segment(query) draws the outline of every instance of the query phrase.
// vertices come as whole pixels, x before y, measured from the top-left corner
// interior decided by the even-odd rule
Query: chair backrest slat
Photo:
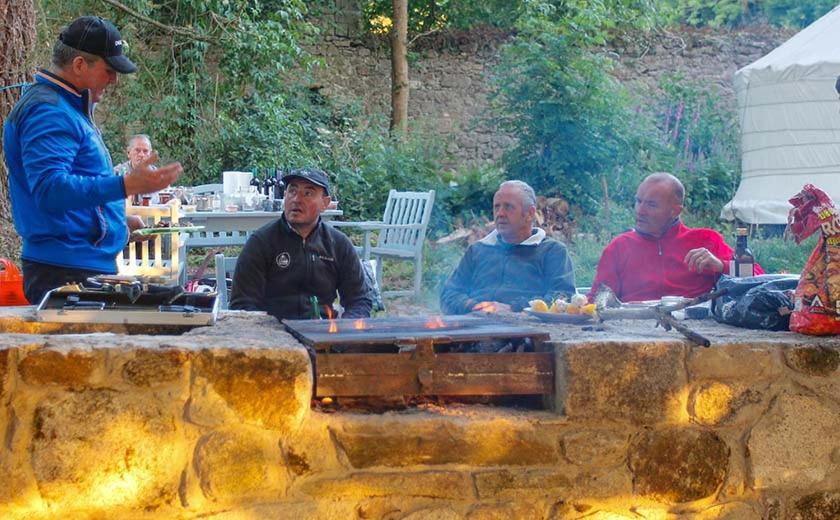
[[[399,192],[391,189],[383,217],[383,222],[387,224],[406,225],[420,225],[420,229],[391,229],[384,231],[377,246],[394,249],[415,250],[422,249],[426,228],[429,222],[435,194],[434,190],[427,192]]]

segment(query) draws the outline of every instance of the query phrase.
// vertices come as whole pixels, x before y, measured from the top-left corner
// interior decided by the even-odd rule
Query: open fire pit
[[[434,316],[349,320],[284,320],[287,330],[315,352],[316,397],[334,396],[465,395],[551,395],[554,388],[554,353],[544,344],[549,336],[545,332],[488,318],[465,316]]]

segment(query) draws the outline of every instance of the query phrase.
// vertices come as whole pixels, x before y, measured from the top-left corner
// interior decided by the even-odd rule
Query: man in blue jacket
[[[37,72],[34,84],[27,88],[5,122],[3,144],[8,170],[13,217],[16,229],[23,239],[22,260],[25,296],[32,303],[37,305],[49,289],[99,274],[117,273],[116,257],[128,241],[129,230],[125,210],[125,198],[134,194],[158,191],[175,181],[181,172],[181,164],[173,163],[154,170],[150,167],[158,158],[152,156],[129,175],[122,177],[114,175],[111,158],[93,118],[94,105],[100,101],[106,88],[118,81],[117,73],[134,73],[138,68],[123,53],[124,42],[114,24],[99,17],[85,16],[74,21],[62,31],[53,48],[51,69]],[[132,227],[140,227],[143,223],[132,223]]]
[[[534,190],[521,180],[504,181],[494,196],[493,207],[495,231],[469,247],[457,268],[447,281],[440,295],[441,309],[448,314],[462,314],[474,311],[492,312],[505,311],[519,312],[528,305],[530,299],[539,298],[549,301],[560,295],[570,296],[575,293],[574,275],[572,263],[563,244],[547,237],[545,231],[533,226],[536,209],[536,198]]]

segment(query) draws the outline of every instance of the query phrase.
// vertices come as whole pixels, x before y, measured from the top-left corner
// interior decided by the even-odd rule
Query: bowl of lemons
[[[529,307],[526,307],[523,311],[543,321],[549,322],[577,324],[592,321],[596,315],[596,305],[588,303],[586,296],[575,294],[568,301],[564,298],[558,298],[549,303],[541,299],[536,299],[529,301]]]

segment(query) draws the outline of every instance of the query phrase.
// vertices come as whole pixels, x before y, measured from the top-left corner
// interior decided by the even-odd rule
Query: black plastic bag
[[[741,278],[734,278],[723,275],[718,282],[715,289],[727,288],[728,292],[723,296],[712,301],[712,316],[718,322],[745,328],[771,330],[788,330],[790,319],[790,313],[793,309],[793,293],[799,281],[799,275],[786,275],[772,274]]]

